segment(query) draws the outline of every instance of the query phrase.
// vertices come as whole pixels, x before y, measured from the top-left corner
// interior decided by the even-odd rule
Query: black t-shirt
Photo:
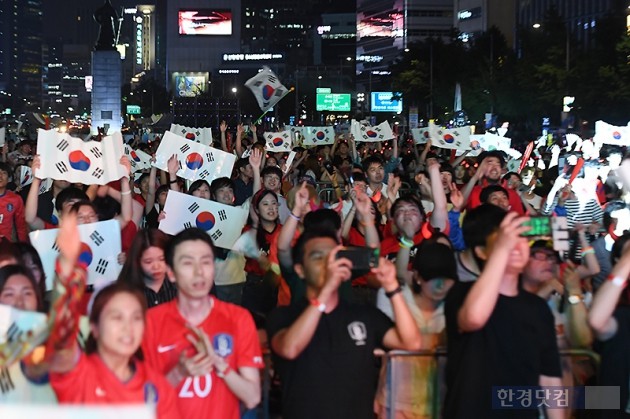
[[[283,408],[282,418],[287,419],[325,419],[374,418],[373,403],[378,379],[379,361],[373,354],[374,348],[381,347],[384,335],[393,325],[390,319],[374,307],[349,305],[340,299],[339,305],[331,313],[322,315],[312,340],[300,355],[294,360],[287,360],[274,355],[274,364],[282,380]],[[269,340],[280,330],[290,326],[310,304],[305,299],[298,304],[278,308],[271,313],[267,325]]]
[[[451,289],[446,297],[445,312],[448,342],[448,354],[446,370],[447,391],[444,409],[444,418],[538,418],[537,410],[492,410],[492,386],[538,386],[540,375],[561,377],[561,370],[555,332],[553,315],[543,299],[535,295],[522,290],[515,297],[499,296],[495,307],[486,325],[480,331],[464,333],[459,331],[457,316],[474,282],[464,283],[458,282]]]
[[[242,205],[247,199],[253,195],[253,181],[251,181],[246,185],[240,177],[238,177],[233,181],[234,185],[234,191],[233,189],[235,199],[234,204],[236,206]]]
[[[621,409],[619,411],[607,410],[602,412],[601,418],[630,418],[630,414],[624,412],[629,401],[630,359],[630,307],[622,306],[615,309],[613,315],[617,322],[618,328],[614,336],[605,341],[596,341],[595,348],[601,355],[598,386],[620,386],[620,405]]]

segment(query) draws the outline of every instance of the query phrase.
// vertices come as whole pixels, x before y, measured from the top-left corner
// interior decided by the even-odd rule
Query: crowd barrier
[[[391,385],[396,381],[396,369],[392,367],[396,359],[407,357],[429,357],[434,359],[437,367],[431,377],[426,378],[432,381],[432,386],[433,390],[431,404],[432,419],[439,419],[442,402],[442,394],[441,390],[444,386],[441,380],[444,375],[442,369],[445,363],[440,364],[439,359],[442,358],[446,359],[447,355],[446,348],[438,348],[434,350],[410,351],[393,350],[380,355],[386,363],[386,371],[387,419],[391,419],[395,418],[396,394],[396,387]],[[592,364],[595,370],[599,369],[600,356],[593,351],[584,349],[564,349],[559,351],[561,357],[580,358],[587,358]]]

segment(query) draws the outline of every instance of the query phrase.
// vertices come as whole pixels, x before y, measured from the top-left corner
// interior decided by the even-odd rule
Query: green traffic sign
[[[316,111],[325,111],[348,112],[351,110],[351,94],[322,94],[320,93],[316,95]]]
[[[325,87],[318,87],[320,88],[316,88],[316,93],[319,94],[328,94],[332,93],[331,88]]]
[[[125,113],[132,115],[137,115],[141,114],[141,107],[138,105],[127,105],[127,112]]]

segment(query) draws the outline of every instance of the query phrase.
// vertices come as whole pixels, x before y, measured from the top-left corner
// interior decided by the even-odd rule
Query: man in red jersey
[[[169,279],[174,282],[178,290],[177,298],[168,303],[155,307],[148,312],[146,329],[142,348],[147,363],[163,373],[175,388],[178,395],[178,406],[183,418],[204,418],[240,419],[239,402],[251,409],[259,403],[261,396],[259,370],[263,363],[257,332],[251,314],[241,307],[221,301],[209,295],[214,282],[214,246],[208,234],[200,229],[193,228],[182,231],[173,238],[166,253]]]
[[[7,189],[11,169],[8,163],[0,162],[0,237],[4,237],[11,241],[28,241],[23,201],[19,195]]]

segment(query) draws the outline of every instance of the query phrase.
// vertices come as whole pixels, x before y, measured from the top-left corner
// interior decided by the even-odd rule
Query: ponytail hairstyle
[[[261,189],[253,196],[252,201],[252,205],[255,212],[260,219],[260,214],[259,205],[262,200],[265,196],[270,195],[278,201],[278,197],[276,193],[270,190],[265,189]],[[266,240],[266,231],[262,227],[259,220],[259,223],[256,234],[256,242],[260,250],[261,249],[267,249],[269,245]],[[279,222],[279,217],[275,219],[276,229]]]

